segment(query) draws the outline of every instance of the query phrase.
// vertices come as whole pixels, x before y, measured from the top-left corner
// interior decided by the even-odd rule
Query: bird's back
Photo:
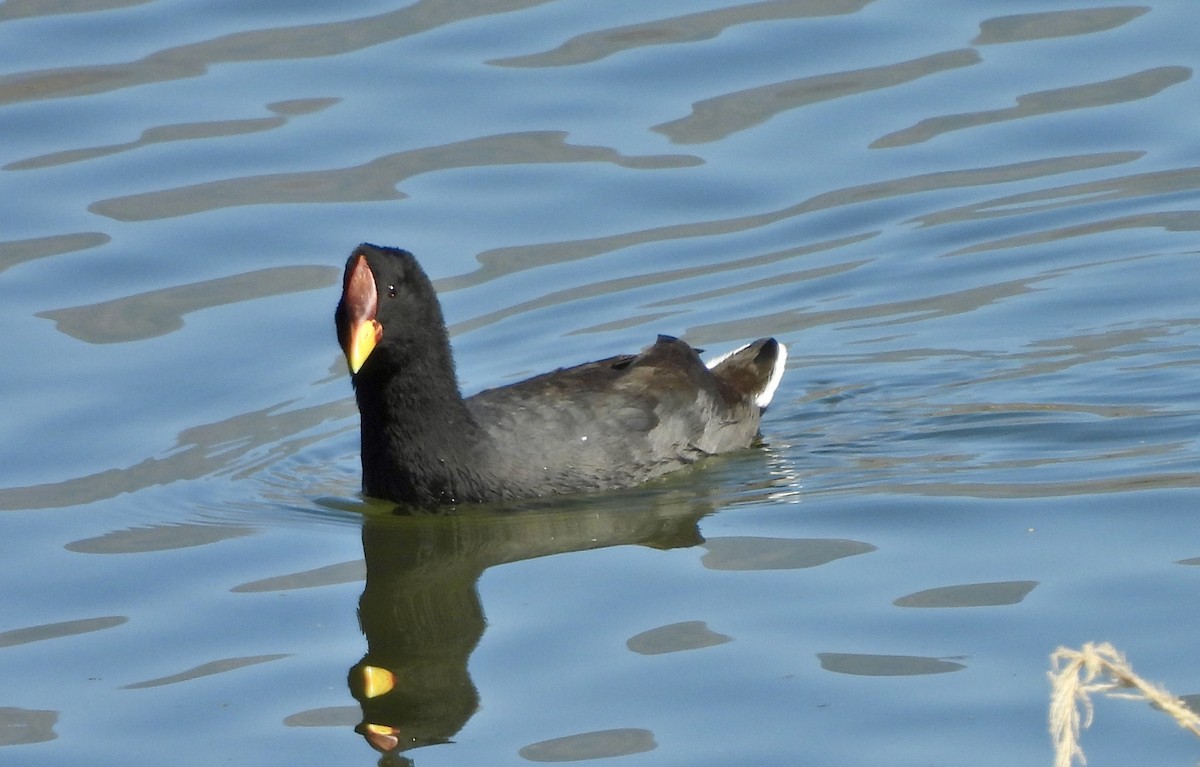
[[[513,497],[631,486],[682,467],[707,455],[750,446],[757,438],[763,390],[777,382],[775,363],[782,367],[781,345],[766,338],[723,357],[711,370],[688,344],[674,338],[663,336],[637,355],[619,356],[541,375],[509,386],[484,391],[466,400],[469,411],[489,435],[491,446],[479,457],[490,464],[489,470]]]

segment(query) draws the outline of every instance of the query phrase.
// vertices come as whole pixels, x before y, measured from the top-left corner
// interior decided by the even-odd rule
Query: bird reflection
[[[418,747],[448,742],[478,709],[479,695],[468,672],[468,658],[482,636],[487,622],[477,589],[478,579],[488,567],[554,554],[633,544],[665,549],[693,546],[702,542],[697,523],[713,507],[693,492],[682,498],[660,488],[658,492],[642,490],[615,494],[603,500],[590,499],[516,511],[500,509],[460,511],[447,514],[418,513],[372,514],[365,517],[362,531],[367,580],[359,605],[359,621],[367,641],[367,653],[349,672],[349,688],[362,707],[363,719],[355,730],[384,755],[380,765],[413,764],[402,753]]]

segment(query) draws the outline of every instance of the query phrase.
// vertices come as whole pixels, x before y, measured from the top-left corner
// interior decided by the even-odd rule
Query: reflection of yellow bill
[[[382,753],[388,753],[394,750],[399,744],[398,729],[390,726],[372,723],[367,723],[361,726],[361,731],[371,746]]]
[[[361,670],[364,696],[368,699],[372,699],[388,693],[395,687],[395,675],[390,671],[380,667],[365,665]]]

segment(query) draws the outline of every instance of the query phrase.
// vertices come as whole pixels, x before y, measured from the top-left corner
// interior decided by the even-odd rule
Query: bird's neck
[[[452,366],[433,361],[413,360],[384,377],[356,379],[356,396],[360,410],[364,493],[369,495],[416,503],[451,502],[463,500],[470,484],[469,478],[479,472],[478,462],[485,453],[481,447],[488,437],[470,413],[461,395]]]

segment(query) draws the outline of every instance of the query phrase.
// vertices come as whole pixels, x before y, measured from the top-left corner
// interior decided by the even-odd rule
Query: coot
[[[787,349],[771,337],[758,340],[704,364],[697,351],[679,339],[663,336],[636,355],[623,355],[558,370],[463,398],[457,382],[447,330],[434,288],[412,254],[400,249],[363,244],[352,252],[345,269],[343,294],[334,314],[338,338],[347,359],[361,418],[361,454],[365,495],[416,505],[489,501],[628,487],[684,467],[707,455],[748,447],[758,438],[759,420],[782,377]]]

